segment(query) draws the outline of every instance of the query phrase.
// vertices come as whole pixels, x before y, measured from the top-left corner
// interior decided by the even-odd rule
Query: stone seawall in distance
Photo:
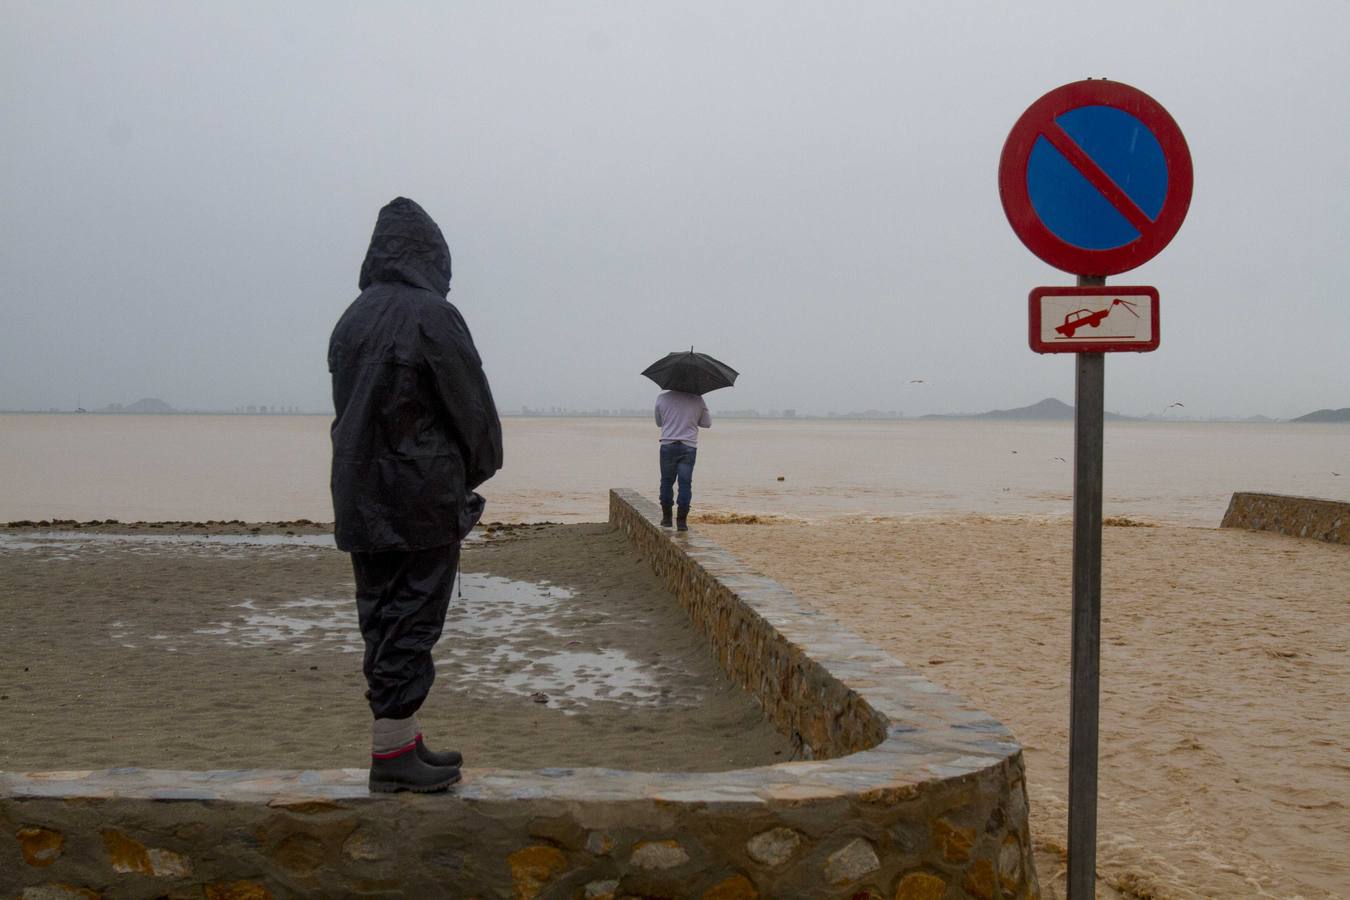
[[[656,506],[629,490],[611,493],[611,519],[665,578],[727,672],[756,698],[797,747],[800,759],[760,768],[710,773],[668,773],[599,769],[466,769],[464,782],[445,795],[370,795],[360,769],[197,771],[125,769],[0,774],[0,896],[112,898],[201,897],[216,900],[349,896],[480,898],[702,898],[882,898],[898,900],[1028,900],[1041,895],[1033,865],[1021,749],[1004,726],[797,601],[788,590],[752,572],[698,531],[678,534],[660,529]]]
[[[1237,492],[1232,495],[1229,506],[1222,520],[1221,527],[1269,531],[1291,536],[1312,538],[1328,542],[1350,545],[1350,503],[1338,501],[1275,494],[1248,492]]]

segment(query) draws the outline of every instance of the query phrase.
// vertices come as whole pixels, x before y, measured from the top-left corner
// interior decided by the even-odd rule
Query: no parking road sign
[[[1053,89],[1030,106],[1015,123],[1005,143],[999,165],[999,188],[1004,211],[1015,233],[1033,253],[1052,266],[1078,275],[1105,276],[1136,268],[1160,252],[1177,233],[1188,210],[1194,181],[1190,153],[1179,127],[1165,109],[1145,93],[1125,84],[1103,80],[1084,80]]]

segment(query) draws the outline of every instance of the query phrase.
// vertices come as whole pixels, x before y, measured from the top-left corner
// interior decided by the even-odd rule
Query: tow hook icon
[[[1071,312],[1065,316],[1062,324],[1053,330],[1067,338],[1073,338],[1076,331],[1085,325],[1096,329],[1117,305],[1121,307],[1135,317],[1140,318],[1133,303],[1116,297],[1105,309],[1093,310],[1082,308]]]

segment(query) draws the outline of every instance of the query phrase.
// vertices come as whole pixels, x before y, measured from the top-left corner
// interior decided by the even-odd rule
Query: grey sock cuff
[[[372,753],[389,753],[401,750],[414,743],[416,737],[420,730],[415,715],[402,719],[378,718],[373,721],[371,747]]]

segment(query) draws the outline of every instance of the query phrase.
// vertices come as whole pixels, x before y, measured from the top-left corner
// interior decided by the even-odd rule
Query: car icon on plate
[[[1084,326],[1098,327],[1110,312],[1110,306],[1108,308],[1096,311],[1084,308],[1072,312],[1065,316],[1063,324],[1053,329],[1067,338],[1072,338],[1076,330]]]

